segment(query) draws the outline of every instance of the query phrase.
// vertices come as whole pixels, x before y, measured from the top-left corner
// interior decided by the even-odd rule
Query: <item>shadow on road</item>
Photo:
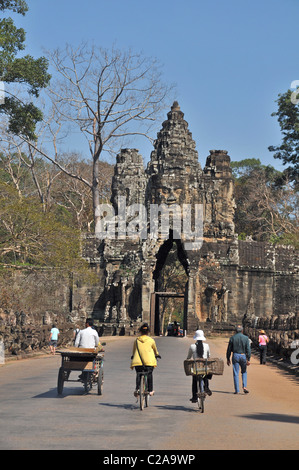
[[[198,408],[191,409],[193,408],[177,405],[157,405],[154,407],[165,410],[178,411],[182,411],[190,413],[190,412],[194,412],[194,411],[198,412]]]
[[[43,393],[34,396],[31,398],[63,398],[69,396],[76,396],[89,395],[79,388],[80,387],[74,388],[69,388],[64,391],[63,391],[62,395],[59,395],[57,391],[57,390],[56,386],[55,388],[49,390]],[[95,394],[92,392],[90,392],[90,394]]]
[[[243,415],[238,417],[256,420],[271,421],[283,422],[288,423],[299,424],[299,417],[297,416],[286,415],[282,414],[268,413],[258,413],[260,414]]]
[[[196,411],[198,412],[198,408],[193,409],[182,406],[176,405],[153,405],[149,407],[152,409],[170,410],[173,411],[181,411],[188,412],[188,413]],[[132,410],[139,409],[139,404],[131,404],[111,403],[99,403],[100,406],[104,406],[111,407],[120,408],[128,410]]]
[[[134,409],[138,406],[137,405],[131,404],[111,403],[102,403],[102,402],[98,404],[101,406],[113,407],[120,408],[130,410]]]

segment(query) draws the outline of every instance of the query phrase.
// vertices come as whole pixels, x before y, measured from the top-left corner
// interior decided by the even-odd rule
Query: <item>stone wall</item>
[[[53,324],[56,324],[60,331],[59,345],[71,344],[74,329],[77,324],[82,327],[87,316],[92,315],[94,305],[99,295],[99,283],[94,286],[84,284],[78,275],[74,274],[71,276],[59,269],[43,268],[1,268],[0,277],[0,340],[4,342],[5,355],[14,355],[22,353],[28,353],[48,347],[50,331]]]
[[[244,315],[243,322],[245,331],[252,340],[254,345],[258,347],[258,336],[261,329],[265,330],[270,340],[268,347],[270,353],[289,359],[293,351],[292,344],[299,339],[299,296],[298,291],[299,269],[299,260],[298,251],[289,246],[275,246],[270,244],[251,241],[239,241],[239,265],[236,271],[239,286],[237,298],[238,302],[234,304],[239,308],[243,307]]]
[[[125,321],[119,322],[117,318],[107,318],[105,330],[103,330],[105,310],[105,301],[102,297],[105,284],[105,270],[98,265],[90,268],[97,272],[98,283],[92,285],[84,283],[77,275],[68,276],[59,269],[10,269],[2,270],[0,278],[0,340],[4,341],[6,355],[28,353],[48,347],[49,332],[54,322],[61,331],[60,345],[71,344],[73,331],[77,324],[82,327],[87,316],[93,316],[105,334],[136,334],[138,327],[138,313],[141,309],[141,285],[144,281],[140,278],[138,291],[122,297],[121,292],[117,294],[118,282],[115,277],[115,294],[121,298],[132,298],[132,304],[125,307],[130,316]],[[259,330],[264,328],[270,338],[269,351],[288,358],[292,352],[291,343],[299,338],[298,283],[298,275],[289,272],[290,263],[281,264],[282,253],[284,259],[288,255],[293,264],[290,268],[294,270],[296,262],[292,248],[272,247],[272,256],[281,268],[280,272],[273,270],[258,270],[257,267],[225,265],[222,260],[221,271],[226,282],[226,303],[219,302],[222,283],[218,284],[217,271],[213,274],[214,290],[201,292],[202,287],[198,279],[196,286],[197,302],[202,304],[196,307],[197,312],[202,311],[203,318],[198,317],[190,329],[195,329],[199,326],[218,333],[231,331],[236,323],[243,322],[247,333],[256,345]],[[201,279],[207,274],[202,267]],[[215,250],[221,258],[222,249]],[[252,242],[240,242],[245,251],[244,243],[252,244]],[[251,253],[252,247],[247,246],[246,250]],[[89,239],[90,247],[94,246]]]
[[[254,346],[258,346],[259,331],[263,329],[269,338],[268,351],[270,354],[274,354],[286,359],[289,359],[294,349],[291,344],[299,341],[299,314],[293,313],[282,315],[275,315],[265,318],[259,318],[253,315],[246,315],[243,321],[245,333],[250,337],[253,342]]]
[[[69,281],[61,271],[48,269],[16,269],[4,268],[1,270],[0,285],[0,337],[5,344],[5,354],[19,354],[21,351],[28,352],[42,348],[48,344],[49,332],[53,323],[58,324],[65,331],[65,327],[69,310],[70,292]]]
[[[143,205],[146,210],[145,231],[140,237],[123,233],[123,221],[115,227],[115,236],[99,240],[95,235],[87,234],[82,241],[82,256],[88,263],[96,279],[93,283],[85,281],[77,274],[68,275],[60,270],[42,269],[4,270],[0,278],[0,333],[4,339],[7,352],[16,353],[21,350],[27,351],[46,346],[51,325],[55,322],[62,332],[62,342],[71,341],[72,331],[78,322],[81,326],[87,316],[92,316],[104,334],[135,334],[141,321],[148,321],[156,334],[160,333],[160,313],[154,296],[159,295],[159,279],[169,250],[176,242],[179,261],[184,267],[188,280],[184,285],[184,327],[190,335],[199,324],[223,331],[228,331],[245,318],[249,329],[268,321],[273,332],[272,347],[282,348],[297,335],[299,256],[293,248],[276,246],[251,240],[239,241],[234,226],[234,186],[229,154],[224,150],[211,150],[202,169],[194,140],[178,104],[174,102],[158,134],[146,168],[137,149],[123,149],[117,157],[111,188],[111,203],[116,215],[119,210],[119,200],[133,211],[125,222],[125,228],[135,224],[135,205]],[[193,228],[198,220],[202,221],[202,246],[190,249]],[[153,236],[151,210],[152,206],[168,209],[155,216],[155,223],[164,221],[163,232]],[[181,229],[184,221],[181,209],[187,206],[192,216],[192,227],[184,233]],[[293,319],[283,327],[281,321],[286,318]],[[198,206],[202,207],[202,215],[198,215]]]

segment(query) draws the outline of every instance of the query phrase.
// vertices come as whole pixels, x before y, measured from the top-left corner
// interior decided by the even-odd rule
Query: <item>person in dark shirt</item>
[[[228,346],[226,355],[227,359],[227,364],[229,367],[231,363],[230,359],[232,353],[233,376],[234,382],[235,394],[239,394],[239,370],[241,367],[242,383],[244,393],[249,393],[247,386],[247,366],[250,366],[251,350],[249,340],[249,338],[243,334],[243,328],[240,324],[236,328],[236,333],[230,338]]]

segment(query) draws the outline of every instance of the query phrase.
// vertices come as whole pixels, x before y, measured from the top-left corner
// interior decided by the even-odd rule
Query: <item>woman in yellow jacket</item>
[[[135,368],[136,372],[136,389],[133,396],[138,396],[138,392],[140,387],[140,372],[146,368],[148,375],[148,390],[151,397],[154,393],[153,388],[153,370],[157,365],[156,357],[161,358],[157,349],[157,347],[154,339],[149,336],[150,331],[147,323],[144,323],[139,330],[141,334],[134,343],[133,352],[131,359],[131,369]]]

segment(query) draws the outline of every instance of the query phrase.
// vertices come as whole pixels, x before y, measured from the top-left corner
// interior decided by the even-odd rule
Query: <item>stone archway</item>
[[[151,295],[150,318],[151,329],[157,335],[162,334],[164,325],[165,303],[169,300],[174,301],[174,299],[183,299],[182,318],[182,328],[187,331],[187,316],[188,294],[189,262],[181,240],[174,238],[172,230],[170,230],[169,237],[160,247],[156,255],[156,263],[153,272],[153,279],[154,291]],[[164,277],[171,276],[170,282]],[[171,266],[166,266],[168,260]],[[177,269],[179,264],[180,269]],[[176,264],[173,262],[175,260]],[[166,267],[166,272],[164,272]]]

